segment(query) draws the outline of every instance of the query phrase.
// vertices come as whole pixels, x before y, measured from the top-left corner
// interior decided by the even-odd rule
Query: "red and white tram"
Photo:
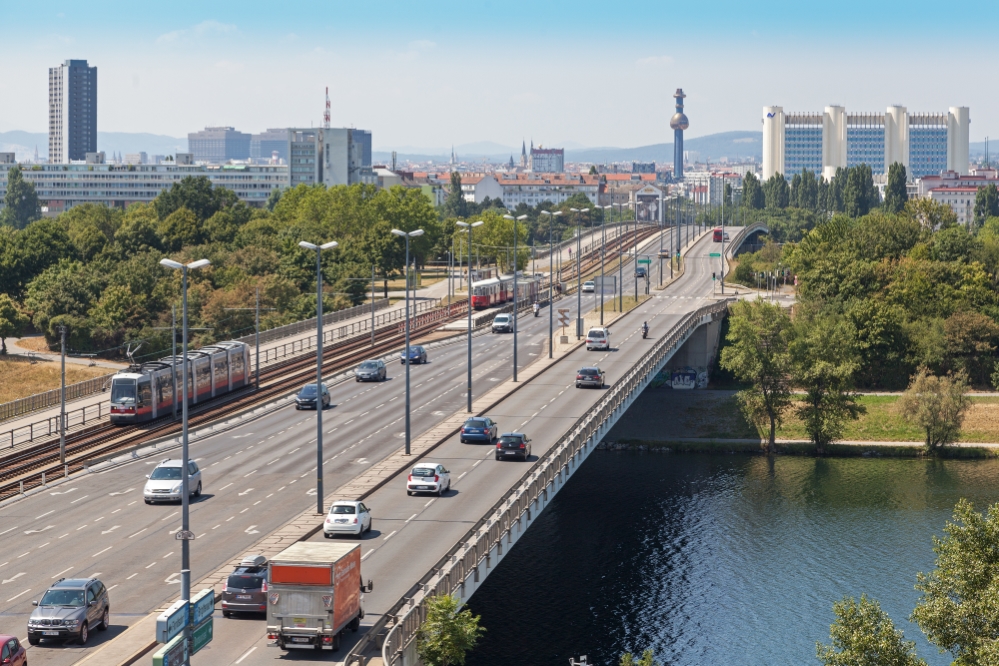
[[[181,404],[182,392],[181,375],[182,357],[178,356],[145,363],[116,374],[112,377],[110,419],[114,424],[131,424],[155,419],[172,411],[174,399],[175,374],[178,408]],[[250,353],[248,344],[229,340],[188,352],[188,404],[196,404],[247,385],[250,377]]]
[[[514,275],[507,275],[502,277],[472,282],[472,303],[473,309],[480,310],[498,306],[513,301]],[[519,302],[532,302],[536,299],[540,289],[540,278],[536,276],[528,276],[521,273],[517,280],[517,298]]]

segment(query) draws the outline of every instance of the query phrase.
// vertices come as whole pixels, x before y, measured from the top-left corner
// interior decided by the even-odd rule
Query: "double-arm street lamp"
[[[323,281],[322,277],[321,256],[322,251],[336,248],[339,244],[334,241],[319,245],[301,241],[299,247],[316,252],[317,298],[317,337],[316,341],[317,357],[316,375],[317,451],[316,483],[317,493],[317,514],[324,514],[323,471],[323,441],[322,418],[323,405],[322,398],[323,325],[322,288]]]
[[[516,217],[509,215],[503,215],[504,219],[513,221],[513,233],[514,237],[513,254],[513,381],[518,382],[517,373],[518,362],[517,353],[518,311],[518,294],[519,290],[518,277],[518,264],[519,264],[517,252],[518,226],[519,222],[527,219],[528,215],[523,215]]]
[[[411,364],[410,353],[410,310],[409,287],[410,275],[409,268],[410,246],[410,238],[423,235],[424,231],[420,229],[408,232],[392,228],[391,233],[397,236],[404,237],[406,245],[405,281],[405,351],[406,367],[405,380],[406,384],[405,417],[405,455],[411,455],[411,433],[410,410],[411,399],[410,392],[410,368]]]
[[[182,365],[181,370],[182,378],[182,457],[181,480],[182,522],[181,530],[183,534],[181,549],[182,560],[181,581],[181,599],[189,600],[191,580],[189,540],[193,538],[190,532],[189,513],[189,468],[188,405],[188,340],[187,297],[188,271],[197,269],[210,265],[209,259],[202,259],[186,264],[164,258],[159,263],[165,267],[181,270],[182,274]],[[189,626],[184,632],[189,633]],[[176,377],[175,367],[172,371]]]
[[[553,312],[554,308],[553,293],[554,272],[553,257],[553,229],[555,217],[562,215],[562,211],[541,211],[541,214],[549,216],[549,281],[548,297],[549,315],[549,359],[553,358]]]
[[[582,316],[581,295],[581,263],[580,259],[581,251],[581,228],[579,222],[579,218],[580,214],[589,213],[589,208],[578,209],[570,207],[570,211],[576,214],[577,238],[577,265],[576,269],[577,277],[577,307],[576,330],[577,340],[582,337],[583,320]]]
[[[613,203],[609,205],[618,207],[618,236],[620,243],[621,250],[619,250],[619,276],[618,283],[619,298],[618,313],[623,312],[623,268],[625,256],[624,247],[624,235],[621,229],[621,222],[623,215],[623,206],[630,206],[630,203]]]
[[[472,367],[472,295],[473,297],[470,269],[471,264],[472,230],[477,227],[481,226],[484,222],[482,220],[472,223],[460,221],[455,223],[468,233],[468,258],[469,274],[467,308],[468,323],[467,348],[467,412],[472,413],[472,376],[473,372]]]

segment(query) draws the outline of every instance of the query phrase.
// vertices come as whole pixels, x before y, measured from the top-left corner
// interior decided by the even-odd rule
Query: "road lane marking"
[[[247,507],[240,511],[240,513],[243,513],[249,510],[249,507]]]
[[[398,530],[395,530],[385,537],[384,538],[383,540],[387,540],[397,533]]]
[[[107,588],[108,592],[109,591],[113,589],[118,586],[118,583]]]
[[[235,663],[235,664],[239,664],[247,657],[253,652],[256,650],[256,646],[253,646],[238,659]]]
[[[168,520],[174,516],[178,515],[180,511],[176,511],[161,520],[161,522]]]
[[[133,574],[127,577],[126,580],[129,580],[133,578],[138,575],[137,573],[133,573]]]
[[[138,535],[147,530],[149,528],[143,528],[143,529],[129,536],[128,538],[131,538]]]
[[[111,549],[114,546],[111,546],[102,550],[97,553],[96,553],[91,557],[96,557],[101,554]]]
[[[407,523],[411,521],[416,517],[419,515],[417,514],[413,514],[412,516],[405,521],[403,522]]]
[[[256,472],[257,470],[255,469],[245,475],[244,474],[244,478],[248,477]]]
[[[163,556],[163,560],[164,559],[173,555],[175,553],[171,552]]]
[[[144,568],[148,569],[155,565],[156,564],[155,560],[154,562]]]
[[[51,514],[55,512],[55,510],[51,510],[51,511],[44,513],[39,516],[36,517],[36,520],[40,519]]]
[[[0,584],[6,584],[13,581],[22,576],[26,575],[26,573],[24,572],[19,572],[13,576],[9,579],[5,579],[1,581],[0,580]]]
[[[23,592],[8,599],[7,602],[13,601],[13,600],[18,598],[26,594],[32,590],[29,588]]]
[[[76,529],[76,531],[79,531],[87,527],[89,525],[85,524]]]
[[[219,492],[233,485],[233,483],[230,483],[226,485],[219,489]]]
[[[279,458],[273,460],[266,464],[269,466],[279,461],[281,459]]]
[[[468,473],[466,472],[468,471],[464,472],[456,478],[459,480]]]
[[[17,529],[18,526],[14,526],[2,532],[0,532],[0,536],[16,529]]]
[[[378,549],[371,549],[361,557],[361,562],[365,559],[370,555]]]
[[[427,507],[437,499],[435,498],[430,500],[425,504],[425,507]]]
[[[52,576],[52,580],[56,578],[62,574],[67,572],[73,569],[75,567],[70,567]]]

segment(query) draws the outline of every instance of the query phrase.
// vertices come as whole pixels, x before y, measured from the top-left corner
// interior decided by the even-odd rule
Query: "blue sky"
[[[668,141],[673,89],[685,88],[691,137],[729,130],[759,130],[761,106],[780,103],[788,110],[812,111],[834,102],[855,110],[876,111],[897,102],[914,111],[938,111],[957,104],[971,106],[973,141],[999,132],[994,110],[999,92],[986,85],[999,12],[994,3],[970,1],[954,11],[938,2],[625,2],[329,2],[19,2],[0,0],[0,43],[4,44],[4,64],[0,74],[0,130],[46,130],[47,68],[69,58],[85,58],[99,67],[99,130],[183,135],[207,125],[226,124],[248,131],[321,122],[324,88],[330,85],[334,124],[372,129],[376,148],[439,147],[486,140],[516,146],[523,137],[540,143],[631,146]]]

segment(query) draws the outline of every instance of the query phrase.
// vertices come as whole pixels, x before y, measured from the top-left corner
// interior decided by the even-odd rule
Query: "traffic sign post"
[[[637,262],[639,264],[649,264],[651,263],[651,259],[649,258],[639,258]]]
[[[172,639],[182,632],[186,624],[188,613],[188,600],[178,600],[157,617],[156,626],[156,640],[160,643],[170,643]]]
[[[194,596],[190,601],[191,611],[191,625],[198,625],[213,614],[215,602],[214,591],[212,588],[206,588]]]
[[[178,635],[153,654],[153,666],[180,666],[187,663],[189,657],[187,641],[183,635]]]

